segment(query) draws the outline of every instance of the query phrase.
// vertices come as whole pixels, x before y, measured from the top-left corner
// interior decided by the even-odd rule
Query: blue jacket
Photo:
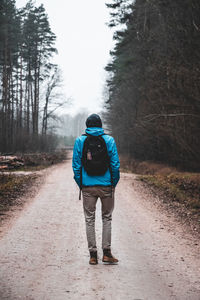
[[[81,136],[76,139],[74,146],[72,165],[74,174],[74,178],[76,182],[79,186],[80,188],[80,178],[81,166],[82,168],[82,186],[110,186],[111,184],[111,175],[109,169],[108,169],[104,175],[98,176],[89,176],[86,172],[82,166],[81,161],[84,142],[86,138],[86,136]],[[116,186],[118,182],[120,177],[119,172],[120,162],[119,164],[119,159],[117,151],[117,148],[115,143],[114,138],[108,135],[104,135],[101,137],[103,137],[106,143],[109,157],[110,157],[110,166],[112,171],[113,181],[113,185]],[[98,127],[91,127],[86,129],[86,133],[94,136],[98,136],[104,134],[104,130],[102,128]]]

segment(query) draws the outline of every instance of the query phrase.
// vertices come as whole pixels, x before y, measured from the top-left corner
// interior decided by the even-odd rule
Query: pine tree
[[[43,6],[35,7],[34,2],[30,0],[23,9],[17,10],[15,4],[15,0],[0,0],[0,79],[1,83],[0,94],[0,152],[25,151],[29,148],[33,150],[39,149],[41,139],[38,135],[40,134],[39,122],[41,109],[43,104],[41,100],[41,86],[44,81],[48,79],[49,75],[54,67],[50,62],[52,55],[56,53],[55,42],[56,37],[52,32],[48,21],[48,17]]]
[[[40,83],[43,79],[44,81],[45,67],[47,64],[48,60],[56,50],[54,47],[56,37],[51,31],[48,20],[47,16],[44,8],[42,4],[39,8],[34,8],[30,5],[31,3],[30,1],[27,6],[28,10],[27,17],[24,22],[24,48],[26,49],[24,52],[24,59],[27,64],[28,92],[28,103],[31,103],[32,113],[32,130],[34,135],[37,136],[39,127],[39,110],[40,88]],[[29,112],[26,114],[29,115]]]
[[[108,92],[106,101],[107,111],[107,119],[118,142],[120,150],[131,155],[137,159],[158,160],[174,164],[195,166],[200,160],[197,154],[200,143],[198,129],[200,125],[200,113],[198,79],[200,70],[199,66],[200,26],[199,21],[200,5],[198,1],[194,0],[190,2],[186,0],[177,2],[156,0],[149,1],[145,0],[137,0],[126,6],[126,1],[115,1],[107,6],[112,10],[110,26],[116,26],[114,37],[116,44],[115,48],[112,52],[112,60],[105,69],[109,72],[109,78],[107,82]]]
[[[2,150],[5,151],[8,147],[12,148],[14,137],[14,114],[16,97],[15,90],[15,73],[17,66],[17,61],[18,49],[19,45],[18,42],[20,34],[20,26],[19,17],[16,10],[15,5],[15,1],[9,0],[11,1],[1,1],[0,10],[0,18],[1,22],[0,27],[0,64],[2,88],[1,93],[1,117],[0,136],[2,143]]]

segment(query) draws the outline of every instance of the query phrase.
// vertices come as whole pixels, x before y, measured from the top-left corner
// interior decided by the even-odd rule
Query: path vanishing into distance
[[[163,212],[155,205],[153,196],[145,191],[144,187],[133,174],[122,173],[120,182],[116,189],[115,208],[113,215],[112,253],[119,259],[119,265],[104,265],[101,261],[102,257],[101,244],[101,225],[100,200],[97,205],[96,228],[99,260],[99,264],[95,266],[89,265],[89,261],[82,204],[78,199],[79,192],[73,180],[71,164],[71,158],[68,161],[48,169],[45,181],[31,200],[10,224],[8,229],[1,235],[0,246],[0,300],[6,299],[53,300],[83,299],[88,300],[165,300],[171,299],[186,300],[200,300],[200,255],[198,242],[187,233],[172,217]]]

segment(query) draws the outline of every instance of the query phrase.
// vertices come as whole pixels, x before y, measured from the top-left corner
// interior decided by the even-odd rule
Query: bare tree
[[[56,117],[55,115],[55,111],[59,109],[59,108],[70,104],[71,99],[66,99],[65,94],[61,93],[62,85],[62,79],[61,72],[57,65],[54,65],[52,68],[48,77],[48,80],[46,86],[45,101],[43,110],[42,127],[42,135],[45,136],[47,135],[48,126],[48,122],[50,118],[54,119],[54,121]]]

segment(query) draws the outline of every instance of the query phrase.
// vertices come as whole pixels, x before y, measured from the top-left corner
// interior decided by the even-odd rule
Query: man
[[[74,173],[74,179],[82,191],[83,197],[83,204],[86,226],[86,230],[90,259],[89,263],[93,265],[98,263],[97,249],[96,245],[95,228],[95,215],[97,198],[100,198],[102,205],[102,215],[103,227],[102,236],[103,262],[112,263],[116,263],[119,261],[111,254],[111,228],[112,214],[114,207],[114,190],[119,180],[119,171],[120,163],[114,138],[104,133],[101,118],[96,114],[91,114],[86,121],[86,134],[81,136],[76,139],[73,152],[73,160],[72,164]]]

